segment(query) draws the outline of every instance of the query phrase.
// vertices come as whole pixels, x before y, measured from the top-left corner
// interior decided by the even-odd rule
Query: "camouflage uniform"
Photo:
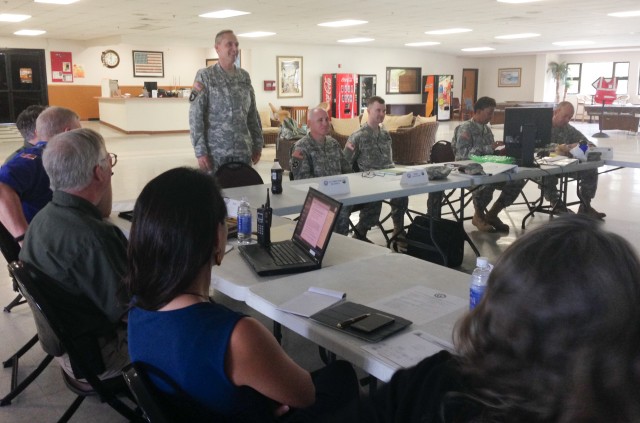
[[[452,142],[452,147],[455,153],[455,160],[468,160],[470,155],[489,155],[493,154],[493,150],[494,136],[489,126],[477,123],[473,119],[464,122],[456,128]],[[477,210],[485,210],[492,199],[495,188],[502,191],[496,203],[500,203],[504,207],[511,205],[516,199],[520,193],[525,183],[524,179],[502,183],[481,185],[471,192],[474,206]]]
[[[598,169],[590,169],[569,174],[568,177],[574,177],[580,180],[580,187],[579,196],[588,204],[595,196],[597,188],[598,178]],[[563,127],[552,127],[551,143],[560,144],[573,144],[582,141],[588,142],[588,140],[582,133],[572,126],[568,124]],[[561,198],[557,188],[558,180],[557,176],[546,176],[542,178],[542,185],[544,198],[553,204]]]
[[[351,173],[351,169],[344,157],[339,143],[332,137],[326,135],[324,143],[319,143],[312,138],[310,133],[308,134],[295,143],[290,160],[290,168],[295,180],[319,177],[323,177],[339,175],[345,173]],[[335,232],[346,235],[349,229],[349,223],[350,207],[343,207],[335,227]]]
[[[263,145],[263,138],[260,120],[257,112],[254,93],[249,75],[244,69],[236,68],[235,74],[228,74],[217,64],[211,67],[201,69],[197,72],[190,99],[189,121],[191,140],[196,157],[208,155],[211,160],[214,173],[224,162],[237,161],[252,164],[252,154],[261,152]]]
[[[367,171],[392,168],[395,166],[392,157],[392,141],[388,131],[381,129],[377,132],[366,123],[349,137],[343,151],[345,159],[353,166],[356,162],[359,171]],[[356,229],[360,234],[364,234],[378,222],[383,202],[371,202],[364,205],[360,212],[359,219]],[[400,230],[404,225],[404,214],[408,206],[408,197],[399,197],[391,200],[393,225]]]

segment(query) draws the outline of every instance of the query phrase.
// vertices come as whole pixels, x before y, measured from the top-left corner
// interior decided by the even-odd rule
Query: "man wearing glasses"
[[[36,120],[35,137],[29,140],[31,145],[10,158],[0,169],[0,220],[17,242],[22,242],[28,224],[38,211],[44,207],[51,199],[51,191],[48,177],[42,165],[42,154],[50,138],[57,134],[74,129],[80,128],[79,116],[71,110],[60,107],[49,107],[41,113]]]
[[[35,216],[28,228],[20,255],[21,260],[34,266],[60,284],[59,288],[67,294],[55,300],[67,315],[63,317],[77,321],[76,330],[83,335],[89,334],[92,343],[86,354],[95,353],[93,359],[104,365],[98,373],[104,378],[115,377],[128,362],[126,329],[122,322],[128,301],[122,288],[122,279],[126,265],[127,240],[119,229],[104,219],[110,215],[112,203],[112,190],[111,179],[118,156],[107,152],[101,135],[90,129],[78,129],[55,136],[50,140],[42,158],[44,167],[49,177],[53,191],[52,201]],[[69,376],[79,379],[74,373],[67,356],[63,355],[57,359]],[[67,307],[65,301],[82,303],[76,307],[72,304]]]

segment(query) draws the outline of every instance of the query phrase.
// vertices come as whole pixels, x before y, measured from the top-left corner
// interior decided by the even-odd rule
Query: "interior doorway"
[[[477,100],[478,74],[479,73],[478,69],[463,69],[462,80],[461,109],[461,115],[463,120],[469,119],[473,113],[473,106]]]
[[[0,123],[13,123],[20,112],[30,105],[35,104],[48,105],[48,98],[45,55],[45,51],[41,49],[0,49]]]

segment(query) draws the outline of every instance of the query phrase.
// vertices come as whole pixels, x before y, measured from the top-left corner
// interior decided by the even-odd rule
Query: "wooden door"
[[[478,69],[463,69],[462,80],[461,110],[461,116],[463,120],[469,120],[473,113],[473,106],[477,100],[478,73]]]

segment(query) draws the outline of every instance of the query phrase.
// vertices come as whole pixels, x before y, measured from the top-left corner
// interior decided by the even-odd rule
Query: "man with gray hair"
[[[81,127],[78,115],[71,110],[59,107],[49,107],[37,117],[35,128],[36,137],[29,140],[32,145],[10,158],[0,169],[0,220],[17,242],[21,242],[28,225],[37,212],[51,200],[51,191],[48,177],[42,165],[42,155],[49,139],[59,133]]]
[[[121,277],[125,273],[127,240],[119,229],[103,219],[111,214],[112,196],[111,176],[118,156],[107,152],[102,136],[91,129],[76,129],[53,137],[43,155],[43,164],[51,182],[54,197],[34,218],[28,228],[20,255],[21,260],[30,264],[60,283],[59,289],[68,294],[58,301],[71,301],[70,307],[60,307],[78,322],[76,329],[80,333],[94,335],[93,339],[98,345],[104,369],[101,378],[114,377],[128,362],[126,329],[121,322],[126,310],[128,299],[123,297]],[[63,368],[71,377],[76,377],[67,356],[63,355],[59,360]],[[80,307],[74,307],[73,302],[83,302],[90,305],[81,309],[92,311],[87,315],[81,315]]]

